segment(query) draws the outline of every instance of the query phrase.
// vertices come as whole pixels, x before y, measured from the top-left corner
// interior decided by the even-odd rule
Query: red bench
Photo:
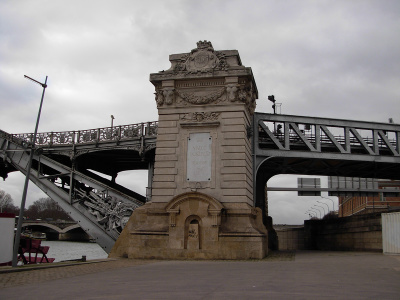
[[[49,246],[41,246],[41,240],[37,240],[25,237],[21,237],[20,241],[19,254],[19,259],[23,259],[22,260],[24,264],[48,263],[54,262],[55,258],[47,258],[47,254],[49,250]],[[25,256],[25,253],[27,253],[28,257]]]

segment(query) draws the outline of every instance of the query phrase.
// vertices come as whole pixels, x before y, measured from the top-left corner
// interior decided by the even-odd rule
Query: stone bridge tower
[[[195,49],[188,53],[170,55],[171,69],[150,75],[150,80],[155,87],[155,95],[159,116],[159,120],[151,202],[135,210],[123,232],[111,252],[110,256],[123,256],[131,258],[147,258],[174,259],[185,258],[208,259],[236,259],[261,258],[266,255],[268,246],[267,232],[262,222],[261,210],[253,207],[253,176],[251,142],[251,122],[255,107],[258,93],[251,69],[242,65],[238,50],[215,51],[209,41],[199,41]]]

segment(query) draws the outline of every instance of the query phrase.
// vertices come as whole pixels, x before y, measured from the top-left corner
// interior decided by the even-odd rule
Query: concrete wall
[[[295,228],[291,227],[283,226],[274,226],[278,239],[278,250],[282,251],[297,250],[303,250],[305,249],[304,238],[304,228],[303,226]]]
[[[309,220],[305,221],[304,231],[305,241],[305,248],[312,250],[326,250],[355,251],[373,251],[382,252],[382,236],[381,213],[373,213],[375,214],[362,215],[340,218],[324,220]]]

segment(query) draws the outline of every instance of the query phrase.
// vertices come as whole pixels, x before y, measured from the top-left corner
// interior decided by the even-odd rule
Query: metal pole
[[[317,214],[313,211],[308,211],[310,210],[306,211],[306,214],[309,214],[310,218],[313,217],[317,216]]]
[[[328,212],[329,214],[329,208],[328,204],[325,203],[317,200],[317,202],[322,204],[327,205]]]
[[[331,201],[332,201],[333,209],[333,211],[335,211],[334,206],[334,200],[331,199],[323,196],[319,196],[322,198],[327,199]]]
[[[39,124],[42,106],[46,87],[47,87],[47,80],[48,76],[46,76],[45,83],[43,84],[25,75],[25,77],[35,82],[40,84],[43,88],[43,90],[40,104],[36,124],[33,139],[31,147],[29,160],[26,175],[23,193],[21,203],[18,222],[17,226],[16,237],[15,235],[13,254],[12,267],[17,267],[18,261],[18,252],[20,241],[21,231],[23,220],[23,216],[24,212],[29,181],[30,174],[32,163],[33,158],[37,132]]]
[[[310,214],[311,214],[315,217],[317,217],[317,215],[315,211],[308,210],[307,212]]]
[[[311,207],[310,210],[313,210],[319,213],[319,217],[321,220],[321,211],[320,210],[313,207]],[[318,214],[315,215],[318,217]]]
[[[316,204],[313,206],[321,207],[323,210],[325,216],[325,213],[326,215],[325,210],[323,206],[316,205]]]

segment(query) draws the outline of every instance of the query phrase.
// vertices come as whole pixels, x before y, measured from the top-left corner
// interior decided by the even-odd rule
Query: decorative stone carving
[[[242,65],[238,50],[229,50],[215,51],[210,41],[199,41],[196,48],[189,53],[170,55],[171,68],[150,75],[150,81],[154,84],[156,91],[156,101],[158,107],[169,105],[174,105],[177,107],[181,107],[197,105],[223,104],[227,105],[239,102],[246,104],[248,111],[253,114],[255,106],[255,100],[258,96],[257,88],[254,81],[251,69]]]
[[[199,231],[198,224],[190,224],[189,227],[188,235],[189,239],[195,239],[197,240],[199,236]]]
[[[155,94],[155,98],[157,105],[157,107],[159,107],[163,105],[164,103],[164,99],[163,92],[159,90],[155,90],[157,91],[153,94]]]
[[[212,112],[191,112],[181,116],[181,120],[184,121],[198,122],[209,121],[215,121],[219,119],[220,113]]]
[[[170,105],[174,102],[175,95],[174,90],[174,88],[167,88],[163,89],[163,95],[165,102],[165,104]]]
[[[180,73],[184,73],[185,75],[192,74],[200,74],[209,73],[215,70],[227,70],[228,66],[225,55],[222,53],[214,50],[211,42],[207,41],[199,41],[197,44],[197,48],[193,49],[190,54],[186,54],[182,56],[178,62],[173,70],[175,74]]]
[[[250,96],[246,88],[240,88],[238,92],[238,97],[239,101],[243,102],[248,103],[248,101],[250,97]]]
[[[184,92],[177,90],[177,93],[182,99],[184,101],[191,104],[200,105],[208,104],[216,102],[224,93],[225,92],[225,88],[223,88],[223,87],[215,91],[211,92],[210,92],[206,94],[205,95],[201,93],[197,94],[193,92],[189,93],[190,92]]]
[[[171,227],[175,227],[176,225],[176,215],[179,214],[179,206],[174,209],[167,210],[170,215],[170,225]]]
[[[227,94],[229,101],[233,102],[236,101],[237,97],[237,94],[238,88],[236,84],[228,84],[226,88]]]

